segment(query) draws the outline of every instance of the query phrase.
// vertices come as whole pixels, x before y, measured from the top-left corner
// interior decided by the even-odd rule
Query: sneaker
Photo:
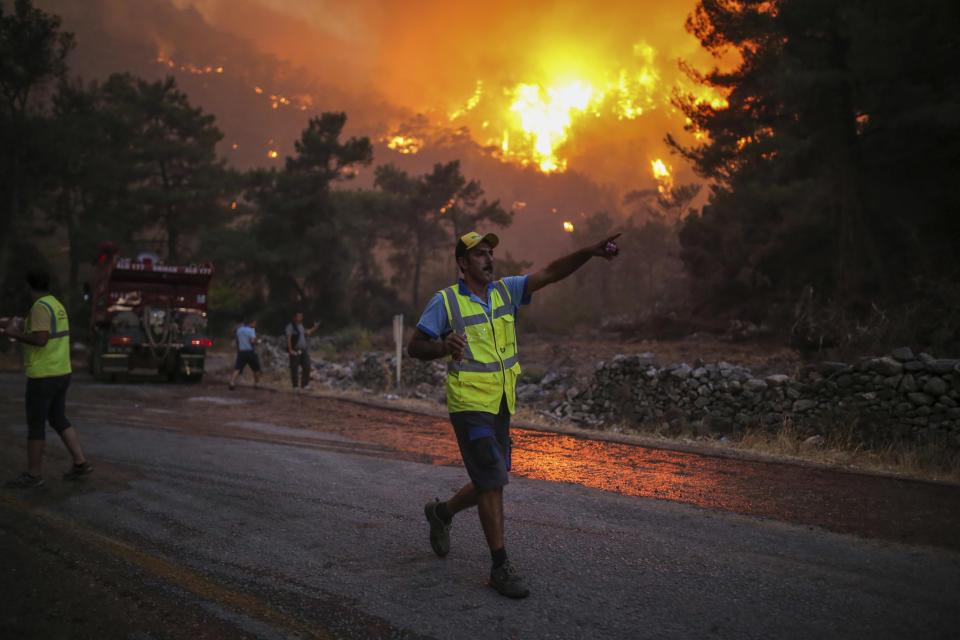
[[[449,535],[452,524],[452,520],[443,521],[436,513],[436,508],[439,503],[438,499],[435,500],[426,504],[424,508],[425,515],[430,527],[429,540],[433,551],[440,557],[444,557],[449,553],[450,547],[450,539]]]
[[[235,384],[231,382],[231,383],[228,384],[228,389],[232,391],[233,390],[235,390]]]
[[[63,480],[77,480],[93,472],[93,466],[88,462],[84,462],[82,463],[73,465],[71,469],[66,472],[63,476]]]
[[[34,476],[25,472],[15,479],[8,482],[4,485],[8,488],[24,489],[35,488],[43,486],[45,483],[42,477]]]
[[[489,584],[502,595],[513,598],[526,598],[529,594],[529,590],[524,583],[509,559],[507,559],[503,565],[491,569]]]

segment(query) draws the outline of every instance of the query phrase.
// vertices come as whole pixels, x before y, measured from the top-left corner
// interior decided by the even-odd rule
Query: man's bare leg
[[[42,476],[42,464],[45,445],[45,440],[39,439],[28,439],[28,473],[36,478]]]
[[[75,465],[83,464],[86,460],[75,429],[72,426],[60,433],[60,437],[73,459]]]
[[[477,493],[477,502],[479,518],[491,553],[504,548],[504,518],[503,514],[502,487]]]
[[[475,488],[472,482],[465,485],[451,498],[445,504],[447,512],[451,517],[460,511],[477,505],[477,497],[478,493]]]
[[[463,487],[450,499],[445,504],[446,511],[451,517],[460,511],[474,506],[478,506],[478,513],[486,540],[491,551],[504,547],[504,524],[502,494],[502,487],[486,491],[477,491],[471,482]]]

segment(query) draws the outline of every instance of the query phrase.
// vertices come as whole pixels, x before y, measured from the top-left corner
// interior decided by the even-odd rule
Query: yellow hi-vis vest
[[[27,378],[44,378],[65,375],[71,373],[69,334],[69,323],[66,311],[62,304],[51,295],[40,297],[31,309],[31,316],[36,305],[44,307],[50,314],[50,325],[48,341],[43,347],[26,344],[24,353]],[[26,333],[30,333],[32,329],[28,318],[24,328]]]
[[[517,341],[515,327],[514,308],[507,288],[503,281],[496,281],[489,292],[491,314],[488,315],[481,305],[459,291],[459,284],[442,290],[449,323],[454,332],[466,336],[467,342],[463,359],[459,362],[447,355],[448,369],[446,381],[446,397],[449,412],[480,411],[496,414],[500,411],[501,397],[506,396],[509,413],[514,414],[516,381],[521,371],[518,360]]]

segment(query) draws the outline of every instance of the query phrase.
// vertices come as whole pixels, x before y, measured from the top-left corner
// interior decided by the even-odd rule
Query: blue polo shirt
[[[254,328],[246,325],[243,325],[238,328],[236,332],[239,351],[253,351],[254,349],[251,339],[256,338],[256,333]]]
[[[418,329],[435,339],[445,336],[452,331],[449,323],[442,293],[438,291],[428,303],[417,325]],[[531,296],[526,290],[527,281],[530,275],[506,277],[502,279],[507,288],[514,307],[514,317],[516,317],[519,306],[529,304]],[[487,290],[487,302],[483,301],[469,291],[464,281],[461,278],[458,282],[459,291],[461,295],[469,295],[471,300],[481,305],[488,315],[491,311],[489,302],[491,298],[490,293],[495,283],[489,283]]]

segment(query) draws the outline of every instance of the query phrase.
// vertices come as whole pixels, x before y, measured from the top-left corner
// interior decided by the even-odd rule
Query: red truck
[[[175,266],[160,263],[155,256],[141,255],[137,259],[101,254],[92,289],[92,309],[89,333],[90,355],[90,371],[95,378],[105,381],[125,380],[130,373],[158,373],[170,380],[197,382],[202,380],[206,350],[214,344],[207,334],[207,291],[214,271],[211,264]]]

